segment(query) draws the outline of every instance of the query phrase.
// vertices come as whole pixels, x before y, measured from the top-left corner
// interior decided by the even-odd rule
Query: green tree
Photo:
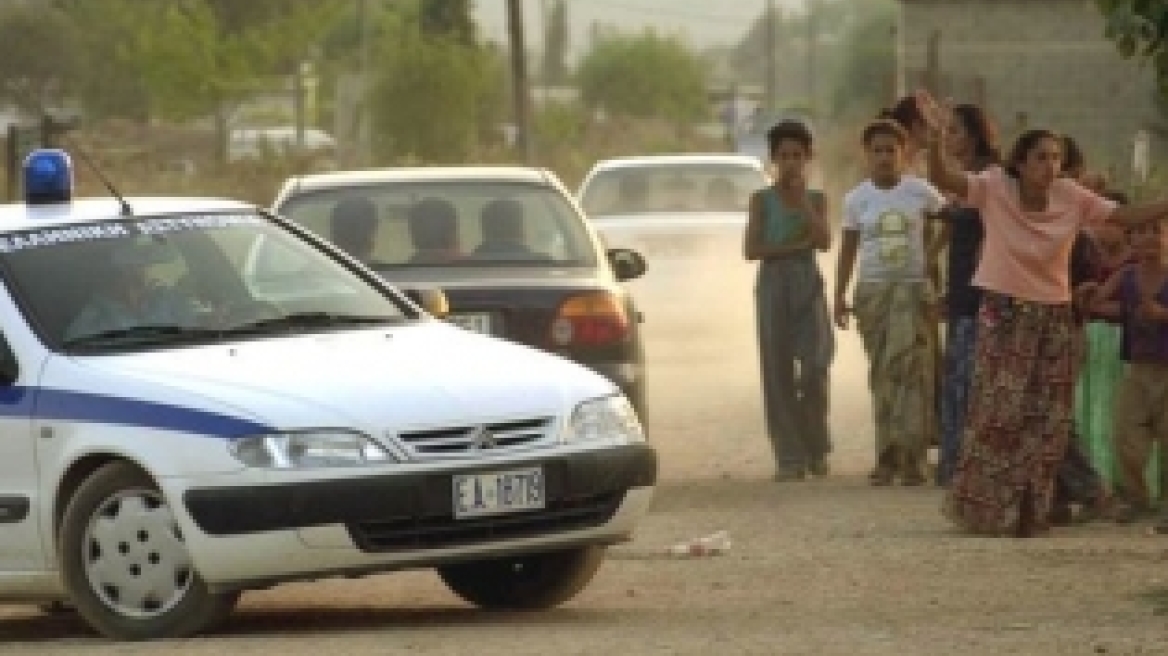
[[[1168,98],[1168,3],[1156,0],[1096,0],[1106,20],[1106,35],[1115,42],[1123,57],[1147,59],[1152,63],[1156,71],[1159,94]]]
[[[570,42],[569,18],[566,0],[555,0],[550,13],[546,20],[541,75],[546,84],[561,84],[568,78],[568,65],[567,61]]]
[[[35,113],[41,109],[58,104],[69,97],[76,81],[82,78],[83,54],[78,44],[79,29],[68,16],[53,6],[23,5],[8,6],[0,14],[0,42],[5,43],[4,54],[0,58],[0,97],[24,110]]]
[[[467,46],[475,44],[477,39],[472,13],[472,5],[470,0],[421,0],[421,12],[420,19],[423,33],[429,36],[445,37]]]
[[[735,79],[766,87],[768,75],[773,71],[777,97],[772,99],[779,108],[797,105],[821,108],[830,101],[837,79],[850,53],[849,37],[879,7],[887,6],[891,0],[866,0],[859,2],[844,0],[808,0],[800,12],[785,12],[777,9],[773,15],[764,10],[752,24],[732,52],[730,62],[737,74]],[[889,48],[893,47],[894,39],[889,38]]]
[[[130,66],[141,83],[150,116],[181,121],[210,115],[215,118],[221,158],[225,153],[228,116],[237,102],[259,90],[270,89],[276,80],[282,80],[295,71],[297,63],[314,55],[315,44],[328,30],[343,0],[301,0],[295,3],[272,0],[249,0],[245,4],[223,0],[156,0],[147,4],[136,0],[105,0],[101,3],[74,2],[78,10],[87,5],[90,19],[114,22],[125,35],[115,50],[121,63]],[[107,13],[99,18],[93,13],[100,10]]]
[[[316,55],[317,42],[329,29],[345,0],[246,0],[154,0],[148,3],[137,0],[53,0],[52,4],[86,29],[80,31],[79,44],[84,48],[86,74],[76,88],[88,108],[99,114],[128,114],[178,120],[223,113],[242,96],[271,83],[273,77],[292,73],[300,60]]]
[[[864,16],[854,23],[845,35],[842,44],[842,57],[838,74],[835,79],[834,111],[837,115],[842,114],[873,116],[883,107],[888,105],[895,90],[895,79],[897,68],[895,38],[898,9],[892,1],[883,1],[876,3],[868,3]]]
[[[650,29],[638,35],[614,35],[602,37],[580,63],[576,75],[583,102],[592,109],[601,108],[612,114],[640,117],[660,117],[680,122],[694,122],[707,114],[705,65],[700,56],[690,50],[677,38],[661,36]]]
[[[408,15],[395,17],[396,24],[386,28],[390,36],[376,58],[376,78],[371,99],[374,154],[387,161],[409,155],[429,162],[455,162],[465,160],[499,122],[503,108],[504,73],[501,52],[475,44],[467,45],[451,38],[428,36],[415,29]]]

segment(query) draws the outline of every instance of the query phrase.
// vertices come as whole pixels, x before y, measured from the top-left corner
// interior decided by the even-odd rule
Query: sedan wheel
[[[102,468],[83,483],[69,503],[61,526],[59,544],[62,571],[68,591],[79,613],[100,632],[114,639],[134,640],[186,636],[209,627],[229,614],[239,594],[211,594],[196,572],[174,516],[158,488],[144,472],[127,463],[113,463]]]

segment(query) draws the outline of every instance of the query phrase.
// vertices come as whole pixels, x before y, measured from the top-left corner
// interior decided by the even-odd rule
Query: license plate
[[[542,509],[545,505],[545,483],[542,468],[533,467],[502,472],[467,475],[454,475],[453,481],[454,515],[456,519],[470,518]]]
[[[448,319],[451,323],[469,331],[487,334],[493,334],[493,325],[491,313],[461,313],[448,315]]]

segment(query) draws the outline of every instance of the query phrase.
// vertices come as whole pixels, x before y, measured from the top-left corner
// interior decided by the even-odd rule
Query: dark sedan
[[[644,363],[637,309],[621,282],[641,276],[646,266],[638,253],[625,249],[606,250],[561,182],[547,170],[523,167],[428,167],[315,174],[287,180],[273,206],[274,211],[322,236],[403,290],[442,289],[449,303],[448,320],[464,328],[540,348],[588,366],[615,381],[646,420]]]

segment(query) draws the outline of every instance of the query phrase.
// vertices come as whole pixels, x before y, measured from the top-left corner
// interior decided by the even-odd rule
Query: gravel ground
[[[631,543],[615,547],[592,585],[564,608],[537,614],[483,613],[461,603],[429,572],[409,572],[357,580],[296,584],[247,595],[231,621],[219,632],[195,639],[148,644],[112,644],[95,637],[72,616],[50,617],[24,607],[0,608],[0,654],[322,654],[598,654],[615,649],[627,654],[1030,654],[1168,654],[1168,539],[1149,536],[1146,526],[1091,525],[1060,530],[1049,538],[1023,541],[966,537],[953,533],[938,514],[941,495],[935,488],[869,488],[863,478],[871,462],[871,426],[862,361],[855,333],[842,335],[835,377],[833,475],[825,480],[783,484],[771,483],[771,457],[762,429],[749,326],[740,321],[714,344],[692,329],[655,330],[650,345],[653,436],[661,454],[663,480],[652,511]],[[670,544],[719,530],[728,530],[734,545],[726,555],[682,560],[665,554]]]

